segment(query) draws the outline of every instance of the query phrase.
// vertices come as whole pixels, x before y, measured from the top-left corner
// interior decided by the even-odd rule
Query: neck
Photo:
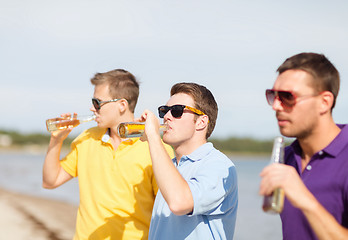
[[[332,118],[330,117],[331,118],[327,121],[323,121],[318,123],[318,126],[314,129],[312,131],[309,135],[298,139],[300,145],[303,153],[303,157],[302,155],[303,160],[308,162],[314,154],[318,152],[328,146],[335,138],[340,132],[341,131],[339,127],[335,124]]]
[[[193,152],[198,148],[207,142],[208,141],[204,138],[196,139],[191,138],[190,140],[183,142],[176,146],[173,146],[177,161],[178,163],[182,157],[182,156],[191,154]]]

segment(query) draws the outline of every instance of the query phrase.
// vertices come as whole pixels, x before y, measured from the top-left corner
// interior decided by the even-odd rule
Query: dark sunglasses
[[[163,106],[158,107],[158,111],[159,115],[160,118],[164,118],[164,117],[168,111],[171,111],[171,115],[175,118],[179,118],[183,115],[184,109],[187,109],[193,112],[198,115],[206,115],[201,111],[195,108],[183,105],[179,105],[167,106],[163,105]]]
[[[292,107],[298,102],[297,99],[305,97],[312,97],[317,96],[320,94],[316,94],[301,96],[299,97],[297,96],[293,93],[289,91],[279,91],[272,89],[267,89],[266,92],[266,97],[268,104],[272,106],[276,98],[277,98],[280,100],[284,107],[288,107],[288,108]]]
[[[100,101],[100,100],[96,98],[92,98],[92,103],[94,107],[97,111],[100,110],[101,106],[107,103],[119,101],[120,100],[124,98],[119,99],[115,99],[106,101]]]

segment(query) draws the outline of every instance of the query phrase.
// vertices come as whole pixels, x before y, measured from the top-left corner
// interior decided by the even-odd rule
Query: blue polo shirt
[[[306,186],[327,211],[329,211],[338,222],[344,227],[348,228],[348,129],[347,125],[338,125],[341,129],[339,135],[325,148],[313,155],[306,168],[301,173],[301,155],[302,151],[298,142],[296,141],[290,146],[285,149],[285,163],[292,166],[296,169],[302,180]],[[317,239],[304,215],[299,209],[295,208],[285,199],[283,212],[281,214],[283,233],[283,240],[304,240]]]
[[[155,200],[150,227],[149,235],[149,239],[168,240],[195,239],[199,240],[220,239],[233,239],[236,219],[238,200],[237,178],[235,166],[229,158],[219,151],[215,149],[211,143],[206,143],[197,149],[191,154],[181,158],[178,165],[175,157],[173,162],[182,176],[187,182],[190,188],[194,202],[194,209],[191,214],[180,216],[175,215],[171,212],[160,191],[159,190]]]

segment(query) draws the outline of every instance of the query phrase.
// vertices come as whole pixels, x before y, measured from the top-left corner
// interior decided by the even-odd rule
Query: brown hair
[[[134,113],[135,107],[136,106],[139,94],[139,84],[135,77],[129,72],[125,70],[121,69],[116,69],[111,71],[103,73],[96,73],[92,79],[90,80],[92,84],[96,86],[103,84],[108,84],[111,97],[115,99],[123,98],[127,100],[129,107],[130,111]]]
[[[214,129],[216,122],[218,111],[218,107],[213,95],[207,88],[198,84],[194,83],[176,83],[171,89],[171,96],[179,93],[183,93],[188,95],[192,97],[194,101],[195,106],[191,106],[200,110],[207,115],[209,119],[208,128],[206,134],[206,139],[208,139],[212,133]]]
[[[312,75],[313,79],[313,86],[317,93],[324,91],[330,91],[334,96],[333,106],[332,104],[331,111],[334,108],[338,94],[340,86],[340,78],[339,73],[332,63],[322,54],[310,53],[300,53],[289,58],[285,60],[285,62],[276,70],[280,74],[288,70],[295,69],[302,70]]]

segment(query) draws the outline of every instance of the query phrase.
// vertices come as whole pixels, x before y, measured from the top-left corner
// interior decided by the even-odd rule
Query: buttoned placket
[[[309,172],[313,169],[313,164],[314,166],[316,161],[320,161],[322,158],[324,154],[324,150],[323,152],[322,150],[317,153],[313,155],[311,159],[305,168],[302,173],[302,175],[306,175],[310,173]]]

